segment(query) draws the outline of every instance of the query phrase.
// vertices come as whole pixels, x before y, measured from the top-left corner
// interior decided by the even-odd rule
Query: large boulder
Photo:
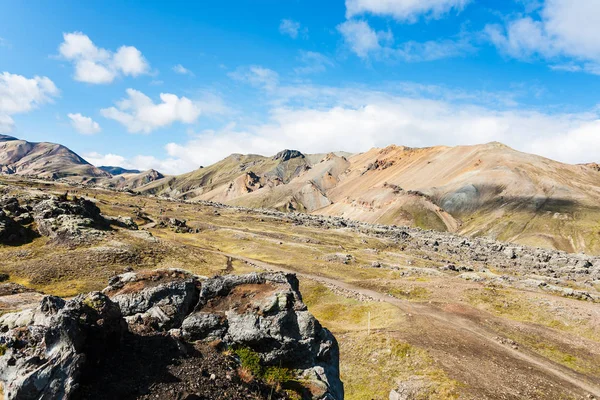
[[[264,365],[281,366],[296,370],[314,389],[314,398],[325,399],[342,399],[344,394],[343,385],[339,378],[339,348],[334,336],[311,315],[302,301],[297,278],[294,274],[272,273],[254,273],[245,275],[232,275],[216,277],[202,281],[202,286],[198,303],[195,309],[182,323],[181,330],[183,337],[189,340],[218,339],[233,347],[240,346],[247,347],[258,353]]]
[[[160,331],[165,331],[175,327],[180,327],[184,319],[193,309],[198,301],[200,290],[199,278],[185,271],[174,269],[167,269],[154,271],[137,273],[131,272],[114,277],[109,282],[109,286],[102,292],[110,297],[112,301],[118,304],[131,330],[139,332]]]
[[[0,244],[13,245],[18,245],[23,243],[27,240],[30,235],[30,231],[18,223],[5,212],[2,210],[0,210]]]
[[[106,296],[96,291],[67,301],[54,297],[45,297],[36,310],[4,315],[0,319],[0,347],[2,355],[0,359],[0,379],[4,384],[4,395],[7,400],[15,399],[22,400],[70,399],[76,394],[79,379],[85,363],[92,363],[102,357],[105,352],[114,349],[126,327],[118,306]]]
[[[339,350],[335,338],[308,311],[302,300],[295,274],[268,273],[206,278],[173,268],[153,271],[130,272],[111,278],[108,287],[101,292],[93,292],[68,301],[47,295],[36,308],[0,316],[0,381],[4,384],[5,399],[68,399],[98,391],[89,384],[100,378],[93,374],[105,373],[123,357],[130,357],[136,346],[169,346],[180,350],[168,354],[176,363],[195,354],[191,346],[204,342],[220,343],[234,349],[249,349],[257,354],[263,367],[287,367],[305,387],[304,398],[328,400],[344,399],[343,385],[339,377]],[[149,365],[146,372],[162,377],[164,365],[159,363],[158,370]],[[113,379],[120,390],[128,384],[117,375]],[[147,382],[148,377],[137,379],[161,390],[160,383]],[[206,373],[200,370],[195,375]]]
[[[103,235],[103,230],[107,229],[109,225],[106,219],[102,216],[99,208],[90,200],[79,198],[68,200],[66,196],[60,197],[53,197],[39,201],[33,208],[33,214],[38,230],[41,235],[49,237],[57,242],[74,243],[83,242]]]

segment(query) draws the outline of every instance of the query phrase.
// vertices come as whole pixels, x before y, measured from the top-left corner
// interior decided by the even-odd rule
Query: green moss
[[[294,381],[294,376],[291,370],[283,367],[269,366],[266,367],[261,364],[260,355],[247,347],[239,347],[233,351],[239,357],[240,361],[241,367],[249,371],[254,377],[263,381],[279,390],[288,382]]]
[[[7,350],[8,349],[6,345],[4,345],[0,344],[0,357],[5,355],[5,354]]]
[[[263,370],[261,364],[259,355],[255,352],[248,348],[244,347],[241,347],[234,350],[234,353],[239,357],[241,366],[251,372],[255,377],[260,378],[262,375]]]

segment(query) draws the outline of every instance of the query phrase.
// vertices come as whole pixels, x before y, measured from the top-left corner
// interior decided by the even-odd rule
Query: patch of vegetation
[[[386,333],[377,333],[367,336],[362,332],[358,332],[341,335],[338,339],[341,347],[341,377],[344,382],[348,400],[383,399],[388,397],[390,390],[395,389],[399,381],[417,377],[428,383],[424,387],[418,398],[427,399],[458,399],[458,383],[450,378],[440,369],[434,366],[433,361],[425,351],[398,340]]]
[[[5,355],[7,350],[8,349],[6,345],[0,344],[0,357]]]
[[[261,380],[278,391],[283,389],[286,384],[296,381],[294,375],[290,369],[282,367],[272,366],[263,366],[258,353],[246,347],[240,347],[233,350],[238,357],[242,368],[246,374],[250,373],[253,378]]]
[[[548,309],[542,304],[529,299],[524,298],[514,291],[506,289],[500,289],[492,286],[481,289],[473,289],[468,291],[466,296],[467,300],[470,304],[499,316],[506,317],[516,321],[534,323],[562,331],[574,333],[595,341],[600,341],[600,333],[589,326],[587,321],[567,321],[557,318],[557,314]]]
[[[566,345],[560,345],[557,343],[552,343],[547,340],[542,343],[537,336],[519,332],[508,332],[506,336],[519,343],[531,349],[546,358],[573,370],[581,373],[596,376],[600,374],[600,365],[595,357],[585,349],[568,348]]]

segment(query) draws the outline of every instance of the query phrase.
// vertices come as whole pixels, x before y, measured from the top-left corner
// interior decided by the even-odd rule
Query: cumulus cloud
[[[80,32],[63,33],[63,41],[59,47],[59,52],[62,57],[72,62],[75,67],[74,79],[78,81],[95,84],[105,84],[113,82],[115,78],[122,75],[135,77],[149,72],[150,66],[142,54],[137,48],[130,46],[122,46],[115,52],[105,49],[97,47],[88,36]]]
[[[299,34],[302,34],[303,36],[307,36],[308,32],[307,28],[302,28],[300,23],[296,21],[289,19],[282,19],[279,26],[279,32],[283,35],[289,36],[294,39],[298,38]]]
[[[173,158],[159,159],[153,156],[141,155],[136,156],[130,159],[120,155],[110,153],[106,154],[101,154],[97,152],[83,154],[84,159],[96,166],[119,166],[128,169],[135,169],[143,171],[154,169],[164,174],[178,174],[196,168],[192,165],[185,164],[182,160],[172,159]]]
[[[172,69],[175,73],[183,75],[187,75],[194,76],[194,73],[180,64],[176,64]]]
[[[100,125],[91,118],[83,115],[79,113],[74,114],[70,113],[66,116],[71,120],[71,124],[75,130],[82,134],[87,135],[92,135],[100,132],[101,130]]]
[[[128,97],[117,102],[116,107],[105,108],[101,110],[101,114],[106,118],[112,119],[124,125],[130,133],[149,133],[156,129],[170,125],[175,122],[179,122],[185,124],[193,124],[203,112],[204,109],[210,112],[219,112],[219,104],[211,105],[193,101],[186,97],[179,97],[175,94],[165,93],[160,94],[161,103],[154,103],[152,99],[141,92],[130,88],[126,90]]]
[[[348,19],[363,14],[370,14],[384,16],[388,15],[400,21],[407,22],[415,22],[419,16],[424,15],[431,18],[439,18],[454,9],[460,11],[468,4],[470,0],[346,0],[346,15]]]
[[[535,57],[551,60],[568,58],[579,64],[572,66],[568,68],[554,68],[573,72],[582,71],[590,73],[600,73],[600,43],[597,39],[600,34],[600,3],[589,1],[555,0],[546,0],[539,10],[537,8],[534,15],[529,15],[508,21],[505,25],[492,24],[487,26],[485,30],[491,42],[501,51],[505,54],[520,59],[530,59]]]
[[[229,77],[235,80],[249,84],[256,87],[261,87],[270,90],[276,87],[279,82],[279,74],[273,70],[259,66],[255,65],[251,66],[238,67],[236,70],[228,74]]]
[[[206,130],[191,135],[188,141],[165,145],[166,157],[163,161],[155,159],[155,166],[160,161],[169,165],[173,173],[181,173],[217,162],[232,153],[272,155],[285,148],[293,148],[309,153],[320,153],[341,150],[352,152],[362,152],[374,147],[384,147],[390,144],[406,145],[416,147],[438,145],[462,145],[500,141],[517,149],[572,163],[595,161],[600,151],[600,116],[596,110],[574,114],[553,114],[513,107],[483,106],[488,93],[449,93],[447,88],[412,88],[408,90],[412,95],[396,94],[364,89],[342,89],[331,87],[300,87],[280,86],[277,93],[287,97],[271,108],[267,118],[260,123],[248,125],[233,121],[219,130]],[[423,97],[427,93],[438,93],[438,99]],[[320,102],[327,97],[327,105]]]
[[[51,102],[54,97],[58,96],[59,91],[55,85],[49,78],[36,76],[33,78],[29,78],[19,75],[3,72],[0,76],[0,133],[7,133],[13,130],[14,122],[12,115],[28,112],[46,103]]]

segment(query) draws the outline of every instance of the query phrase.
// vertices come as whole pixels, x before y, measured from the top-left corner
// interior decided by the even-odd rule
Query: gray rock
[[[94,203],[86,199],[76,198],[70,201],[63,197],[54,197],[38,202],[33,208],[33,215],[40,234],[49,237],[57,242],[72,243],[77,243],[86,241],[95,237],[102,236],[105,229],[108,228],[108,224],[104,217],[101,215],[100,210]]]
[[[185,271],[173,269],[167,269],[150,272],[135,273],[131,272],[120,275],[111,279],[108,287],[104,289],[103,293],[109,296],[111,300],[118,304],[131,329],[138,331],[166,331],[172,328],[178,328],[197,303],[199,296],[199,278]]]
[[[54,297],[45,297],[34,313],[39,316],[29,325],[6,330],[7,326],[0,322],[0,330],[6,332],[0,335],[0,343],[6,351],[0,359],[0,379],[4,384],[4,395],[6,400],[34,400],[69,399],[74,397],[78,388],[78,382],[85,362],[93,362],[108,349],[116,346],[123,332],[126,328],[118,306],[101,293],[95,292],[85,295],[81,295],[67,302]]]

